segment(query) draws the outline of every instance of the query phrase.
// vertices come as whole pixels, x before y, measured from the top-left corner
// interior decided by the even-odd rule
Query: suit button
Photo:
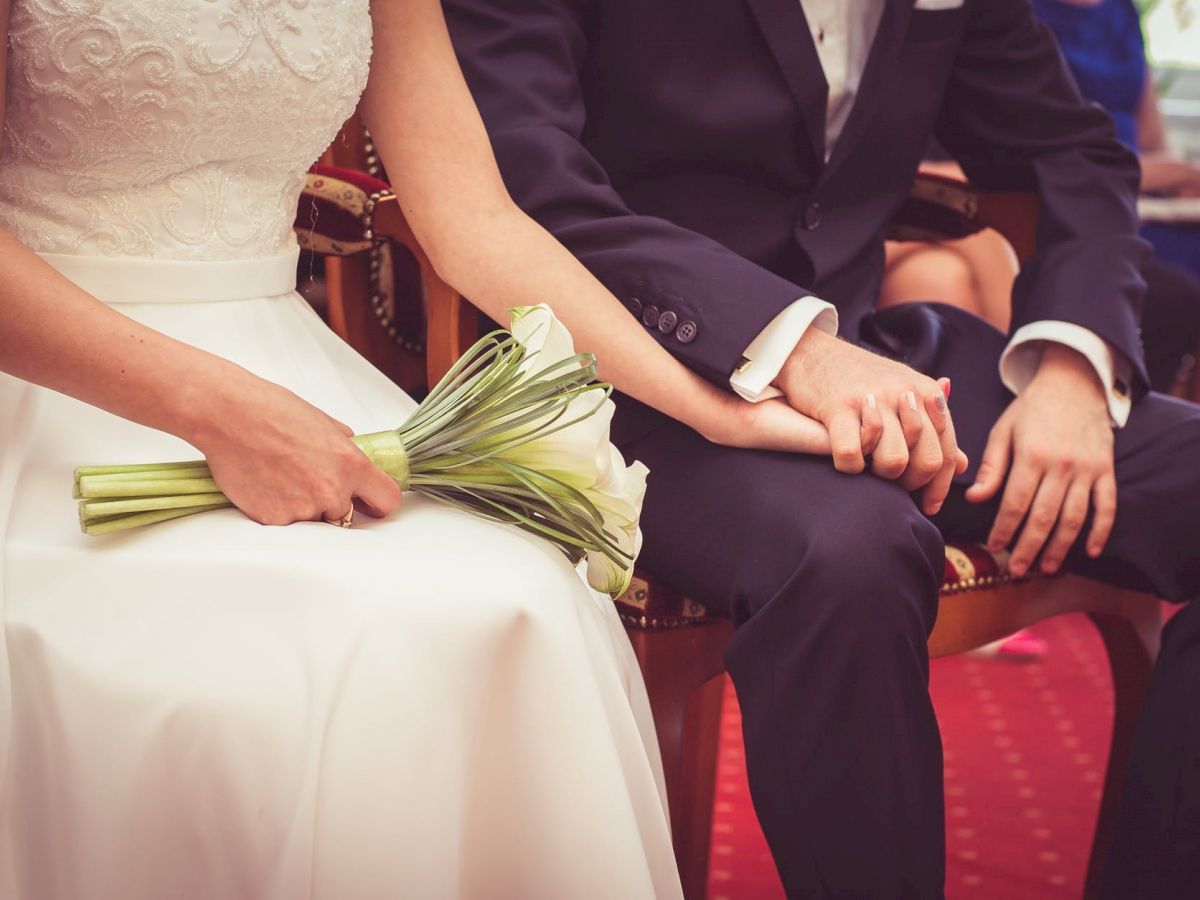
[[[652,328],[658,325],[660,317],[660,309],[656,306],[652,304],[645,306],[642,315],[642,320],[645,325]]]
[[[698,327],[695,322],[688,320],[679,324],[675,332],[676,339],[681,343],[686,344],[691,342],[698,336]]]
[[[802,221],[805,229],[811,231],[815,230],[820,226],[822,214],[820,205],[815,202],[807,206],[803,214]]]
[[[640,299],[634,297],[629,299],[626,305],[635,318],[640,318],[642,313],[643,305]]]
[[[659,331],[665,335],[669,335],[676,327],[678,320],[677,316],[673,311],[667,310],[660,314],[657,327]]]

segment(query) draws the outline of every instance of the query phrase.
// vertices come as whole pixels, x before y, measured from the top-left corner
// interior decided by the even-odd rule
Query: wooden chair
[[[440,377],[477,336],[477,316],[464,299],[438,278],[407,225],[395,196],[388,190],[369,140],[353,119],[311,175],[296,227],[302,244],[326,254],[330,325],[338,334],[408,390],[417,392]],[[1087,897],[1095,896],[1111,833],[1132,732],[1157,650],[1161,624],[1160,605],[1155,597],[1123,591],[1073,576],[1012,578],[1003,570],[1005,560],[974,544],[949,545],[939,613],[928,647],[932,657],[968,651],[1053,615],[1087,612],[1101,634],[1111,663],[1115,696],[1115,717],[1107,774],[1087,879]],[[706,884],[725,643],[732,633],[731,623],[640,571],[618,605],[644,676],[655,718],[664,765],[675,848],[687,898],[702,898]],[[897,240],[957,236],[990,226],[1006,236],[1021,260],[1032,254],[1036,206],[1033,196],[978,193],[965,184],[937,178],[921,178],[889,235]],[[408,258],[407,272],[419,282],[418,302],[398,296],[396,284]],[[401,308],[409,310],[407,331],[397,324]]]

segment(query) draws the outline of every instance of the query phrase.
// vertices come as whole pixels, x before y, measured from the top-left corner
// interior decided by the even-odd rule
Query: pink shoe
[[[1044,658],[1048,649],[1047,642],[1027,629],[1022,629],[1011,635],[968,652],[973,656],[983,658],[992,658],[1015,662],[1036,662]]]

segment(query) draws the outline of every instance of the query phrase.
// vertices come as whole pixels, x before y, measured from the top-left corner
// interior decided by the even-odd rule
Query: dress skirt
[[[679,896],[653,724],[637,665],[610,600],[587,589],[572,566],[550,544],[412,495],[385,521],[360,517],[349,531],[318,522],[265,528],[228,509],[98,539],[81,534],[71,488],[75,465],[190,459],[198,453],[180,440],[0,374],[0,596],[5,637],[0,653],[0,897],[106,900],[354,898],[642,898]],[[292,287],[295,256],[233,263],[183,263],[47,256],[62,272],[134,319],[275,381],[362,433],[398,426],[416,404],[330,332]]]

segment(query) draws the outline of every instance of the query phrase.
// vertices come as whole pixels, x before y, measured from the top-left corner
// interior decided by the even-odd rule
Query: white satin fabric
[[[681,895],[668,832],[655,733],[636,663],[610,600],[589,591],[558,551],[541,541],[411,496],[386,522],[359,518],[349,531],[316,522],[268,529],[229,509],[101,539],[80,534],[70,483],[74,465],[195,458],[182,441],[0,374],[0,899],[99,900],[363,898],[667,898]],[[415,403],[334,336],[294,291],[291,240],[231,249],[218,235],[185,247],[158,232],[172,192],[141,181],[124,191],[114,162],[85,157],[113,168],[102,178],[64,177],[81,192],[92,234],[146,235],[145,253],[109,242],[66,247],[84,220],[64,216],[43,232],[44,206],[12,194],[16,180],[0,178],[4,224],[75,281],[140,322],[227,358],[288,388],[361,432],[396,426]],[[193,108],[253,127],[261,107],[205,109],[204,92],[229,96],[229,78],[199,74],[168,24],[183,6],[182,24],[248,43],[248,50],[229,66],[290,97],[313,84],[281,59],[262,33],[214,26],[209,17],[288,11],[299,19],[288,52],[307,62],[325,47],[323,31],[305,30],[303,16],[343,16],[361,40],[339,27],[337,46],[370,46],[366,3],[307,2],[14,0],[13,69],[72,80],[72,104],[92,102],[90,116],[63,116],[64,128],[102,121],[98,69],[117,40],[127,60],[151,39],[173,49]],[[278,172],[311,114],[310,155],[347,107],[293,116],[292,133],[257,135],[288,144],[279,160],[193,161],[232,172],[231,185],[252,168],[291,190],[291,174]],[[1,167],[36,168],[28,125],[55,121],[66,93],[48,99],[20,95]],[[151,80],[169,108],[178,98],[159,69]],[[365,66],[343,67],[356,91]],[[34,38],[59,28],[54,51]],[[75,62],[56,68],[53,53]],[[302,54],[297,34],[314,44]]]

